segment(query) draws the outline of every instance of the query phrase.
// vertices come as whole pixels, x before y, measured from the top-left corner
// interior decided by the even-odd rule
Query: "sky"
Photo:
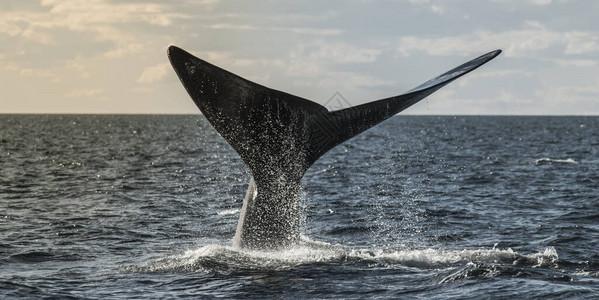
[[[410,0],[280,1],[202,0],[160,1],[97,0],[0,0],[0,113],[85,113],[182,114],[199,113],[170,66],[166,53],[168,45],[176,45],[209,62],[263,85],[303,97],[327,106],[334,95],[341,95],[347,105],[355,105],[400,94],[464,62],[494,49],[503,49],[501,55],[476,71],[461,78],[407,110],[407,114],[560,115],[599,115],[599,1],[553,0]]]

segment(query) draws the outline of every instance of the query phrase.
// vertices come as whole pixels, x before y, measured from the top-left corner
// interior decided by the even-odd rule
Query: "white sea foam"
[[[240,209],[227,209],[229,210],[225,210],[217,212],[217,215],[222,216],[227,215],[231,215],[236,214],[240,212]]]
[[[558,159],[548,158],[544,157],[546,158],[541,158],[534,161],[535,164],[546,164],[559,163],[563,163],[578,164],[578,162],[571,158],[563,159]]]
[[[279,251],[254,251],[239,249],[234,247],[214,244],[188,250],[182,253],[162,258],[154,261],[145,266],[132,266],[121,269],[126,272],[213,272],[245,269],[266,270],[280,270],[293,268],[302,265],[324,263],[366,263],[370,265],[385,266],[401,266],[420,269],[441,269],[469,263],[506,264],[510,265],[522,261],[534,267],[540,267],[556,261],[558,257],[554,248],[547,248],[542,252],[525,255],[519,254],[511,249],[474,249],[454,250],[428,249],[403,250],[393,249],[352,249],[339,245],[305,240],[302,244],[296,247]]]

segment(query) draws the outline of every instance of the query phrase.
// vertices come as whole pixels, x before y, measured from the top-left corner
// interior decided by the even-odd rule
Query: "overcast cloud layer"
[[[166,55],[167,45],[177,45],[208,61],[261,84],[325,104],[337,91],[354,105],[401,93],[463,62],[494,49],[504,49],[502,55],[482,68],[452,84],[407,111],[416,114],[559,114],[599,115],[599,1],[551,0],[465,0],[443,1],[426,0],[384,1],[227,1],[223,0],[181,1],[44,0],[39,1],[1,0],[0,5],[0,113],[196,113],[197,109],[188,97],[169,64]]]

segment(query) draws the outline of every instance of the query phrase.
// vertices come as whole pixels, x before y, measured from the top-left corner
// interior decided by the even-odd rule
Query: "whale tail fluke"
[[[300,177],[316,160],[330,149],[413,105],[454,80],[481,66],[500,54],[501,50],[492,51],[457,67],[426,82],[404,94],[340,110],[330,112],[323,106],[309,100],[257,84],[206,62],[175,46],[170,46],[168,52],[169,58],[176,72],[187,91],[204,116],[238,153],[250,169],[254,177],[266,176],[263,171],[270,173],[280,167],[287,170],[290,178]],[[289,164],[297,165],[301,159],[302,163],[292,168]]]
[[[416,103],[452,81],[472,71],[499,55],[500,50],[490,52],[440,75],[401,95],[335,111],[329,111],[321,105],[306,99],[257,84],[206,62],[175,46],[169,46],[168,53],[171,63],[187,91],[204,116],[240,156],[249,168],[253,178],[244,204],[236,236],[241,240],[240,245],[252,247],[275,247],[280,244],[286,244],[299,238],[298,204],[300,180],[309,167],[320,157],[337,145],[385,120]]]

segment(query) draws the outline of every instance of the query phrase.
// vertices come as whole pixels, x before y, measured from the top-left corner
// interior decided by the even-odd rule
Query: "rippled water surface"
[[[397,116],[332,150],[313,165],[304,178],[303,205],[305,209],[302,242],[295,248],[276,252],[243,251],[230,247],[249,176],[241,160],[202,116],[0,115],[0,298],[270,298],[477,298],[599,298],[599,117],[457,117]]]

